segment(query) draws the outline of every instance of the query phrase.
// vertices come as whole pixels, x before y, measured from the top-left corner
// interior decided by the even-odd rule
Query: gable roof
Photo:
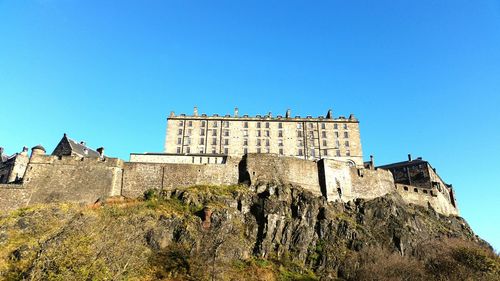
[[[61,140],[52,154],[52,155],[56,155],[60,156],[65,155],[77,155],[83,157],[93,157],[97,158],[101,155],[96,151],[88,147],[82,142],[78,142],[68,137],[65,133]]]

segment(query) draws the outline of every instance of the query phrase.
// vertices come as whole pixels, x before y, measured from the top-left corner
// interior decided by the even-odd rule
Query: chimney
[[[373,169],[374,167],[374,159],[373,155],[370,155],[370,168]]]
[[[411,162],[412,161],[412,157],[411,154],[408,154],[408,162]]]
[[[333,114],[331,109],[329,109],[326,116],[327,119],[333,119]]]
[[[80,144],[84,146],[86,146],[86,142],[84,141],[80,141]]]
[[[286,118],[290,118],[291,116],[291,110],[289,109],[287,109],[285,116]]]
[[[104,157],[104,147],[100,147],[96,150],[99,154],[101,159],[102,158]]]
[[[239,111],[238,107],[235,107],[234,112],[234,117],[238,117],[239,115]]]
[[[174,111],[171,111],[169,117],[175,117],[175,115]]]
[[[194,114],[194,116],[198,116],[198,109],[195,105],[194,110],[193,116]]]

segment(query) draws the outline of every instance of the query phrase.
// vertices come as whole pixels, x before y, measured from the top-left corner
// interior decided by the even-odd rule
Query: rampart
[[[122,195],[133,198],[142,196],[147,189],[169,190],[178,187],[184,187],[196,185],[229,185],[238,184],[239,171],[238,173],[240,158],[228,158],[225,164],[163,164],[129,162],[125,163],[124,168],[123,186]]]
[[[395,185],[396,192],[400,194],[406,203],[413,204],[425,207],[431,206],[437,212],[446,215],[458,215],[458,209],[452,205],[446,195],[439,191],[438,189],[434,188],[431,189],[408,185],[400,184]]]
[[[142,197],[145,191],[151,189],[165,190],[196,185],[231,185],[241,183],[253,185],[270,182],[300,186],[318,196],[323,196],[329,201],[349,201],[357,198],[372,199],[395,191],[402,195],[406,202],[426,206],[429,202],[437,212],[447,214],[459,214],[447,197],[436,189],[435,194],[417,188],[418,192],[404,190],[400,185],[395,185],[391,172],[381,169],[367,169],[351,167],[340,161],[323,159],[318,161],[312,161],[289,157],[282,157],[270,154],[248,154],[242,158],[228,157],[224,164],[207,164],[157,163],[125,162],[115,158],[90,158],[71,156],[55,156],[35,155],[30,160],[22,184],[8,184],[0,185],[0,210],[10,210],[33,204],[53,202],[75,202],[92,204],[101,198],[120,195],[131,198]]]

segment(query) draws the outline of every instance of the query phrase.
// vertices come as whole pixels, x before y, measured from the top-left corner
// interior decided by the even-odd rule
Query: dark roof
[[[2,162],[4,162],[8,160],[8,156],[4,154],[1,154],[0,157],[1,157],[0,160]]]
[[[380,166],[377,166],[377,168],[387,169],[396,168],[414,165],[423,164],[428,164],[428,162],[421,159],[417,159],[410,161],[406,161],[389,164]]]
[[[66,136],[65,136],[71,148],[72,152],[82,156],[89,157],[100,157],[100,154],[96,151],[87,147],[86,145],[79,143],[73,140]]]
[[[46,149],[41,145],[37,145],[33,147],[32,150],[35,149],[44,150],[42,151],[46,152]]]

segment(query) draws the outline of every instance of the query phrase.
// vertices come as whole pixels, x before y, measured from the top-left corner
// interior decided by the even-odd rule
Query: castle
[[[4,156],[1,149],[0,178],[0,210],[5,211],[39,203],[56,202],[76,202],[91,204],[106,197],[121,196],[132,198],[140,197],[149,189],[168,190],[196,185],[223,185],[246,184],[257,188],[264,183],[276,183],[297,185],[329,201],[340,201],[347,202],[358,198],[371,199],[390,193],[398,192],[406,202],[432,208],[443,215],[459,215],[452,186],[442,180],[428,162],[418,159],[383,166],[375,167],[372,156],[369,162],[363,163],[358,121],[354,116],[334,118],[330,110],[325,117],[312,118],[290,117],[290,110],[283,116],[239,116],[236,108],[234,116],[214,116],[198,115],[196,107],[193,116],[171,114],[167,120],[165,153],[131,153],[129,162],[105,156],[103,147],[92,150],[85,143],[72,140],[65,134],[50,156],[42,146],[34,146],[29,157],[27,148],[11,157]]]

